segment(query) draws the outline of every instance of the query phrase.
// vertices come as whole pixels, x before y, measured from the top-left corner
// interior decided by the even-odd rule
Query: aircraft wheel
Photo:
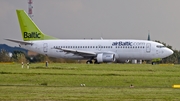
[[[92,64],[93,63],[92,60],[89,60],[85,63],[88,64]]]
[[[94,63],[95,64],[99,64],[97,60],[95,58]]]
[[[152,62],[152,65],[155,65],[155,62]]]

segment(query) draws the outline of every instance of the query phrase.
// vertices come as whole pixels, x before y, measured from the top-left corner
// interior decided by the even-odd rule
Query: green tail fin
[[[24,10],[16,10],[16,11],[18,18],[20,26],[21,31],[22,33],[22,37],[24,41],[39,40],[43,40],[58,39],[44,34],[36,25],[27,14]]]

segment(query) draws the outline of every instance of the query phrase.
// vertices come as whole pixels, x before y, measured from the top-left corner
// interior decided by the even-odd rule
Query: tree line
[[[25,52],[19,51],[13,51],[13,53],[11,54],[5,50],[3,49],[1,49],[0,52],[0,62],[13,62],[22,63],[20,62],[29,63],[39,63],[48,61],[49,62],[53,62],[57,63],[55,62],[62,63],[68,63],[83,62],[81,61],[72,60],[57,58],[49,57],[45,55],[39,54],[38,54],[34,56],[28,56]]]

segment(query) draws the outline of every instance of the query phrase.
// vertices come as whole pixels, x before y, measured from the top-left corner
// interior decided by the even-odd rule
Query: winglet
[[[20,27],[22,33],[22,37],[24,41],[39,40],[43,40],[58,39],[44,34],[31,19],[24,10],[16,10],[17,16],[19,21]]]

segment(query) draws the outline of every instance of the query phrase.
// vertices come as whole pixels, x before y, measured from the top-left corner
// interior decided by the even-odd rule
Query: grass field
[[[172,84],[180,84],[180,65],[172,65],[168,64],[164,65],[137,64],[98,64],[94,65],[80,64],[60,64],[55,63],[49,64],[48,68],[45,67],[45,64],[39,63],[41,64],[31,64],[29,69],[25,68],[21,68],[21,64],[0,64],[0,100],[31,100],[35,101],[44,100],[52,101],[50,100],[71,101],[110,101],[108,100],[119,101],[180,101],[180,89],[176,89],[172,88]],[[81,84],[85,84],[85,86],[81,86]],[[131,83],[134,87],[130,87]]]

